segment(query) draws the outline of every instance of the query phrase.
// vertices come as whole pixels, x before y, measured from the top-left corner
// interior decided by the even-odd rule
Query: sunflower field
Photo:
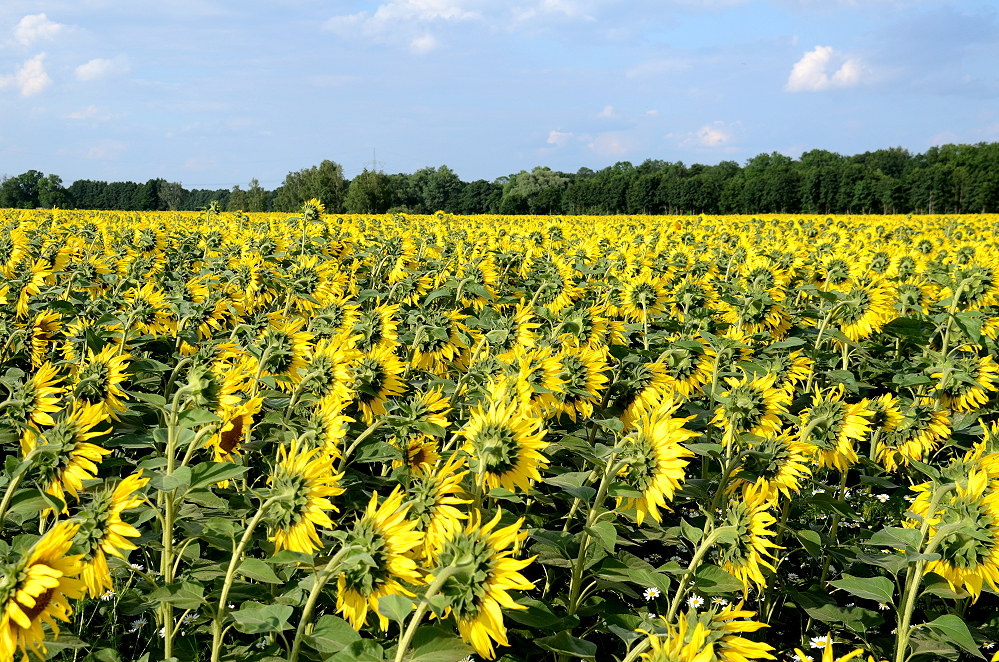
[[[298,214],[36,211],[0,211],[0,445],[0,660],[128,661],[457,662],[465,660],[670,662],[999,660],[999,363],[999,216],[570,217],[331,215],[312,200]]]

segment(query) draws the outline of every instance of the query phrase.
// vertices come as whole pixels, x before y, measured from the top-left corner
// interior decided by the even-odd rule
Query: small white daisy
[[[144,566],[140,564],[132,563],[131,565],[130,563],[130,567],[137,571],[141,571],[140,572],[144,570]]]
[[[725,606],[729,604],[729,602],[727,599],[720,597],[716,596],[711,598],[711,604],[715,606]]]
[[[889,605],[885,603],[879,603],[878,606],[879,610],[883,610],[882,611],[891,609]]]
[[[688,607],[693,609],[697,609],[704,605],[704,598],[700,596],[696,595],[692,595],[687,599],[687,603]]]
[[[116,594],[113,590],[107,589],[104,593],[100,595],[100,599],[104,601],[109,601],[113,599],[116,595]]]
[[[891,497],[887,494],[879,494],[874,496],[876,498],[882,503],[883,503],[887,502],[890,498]]]
[[[645,589],[644,594],[643,592],[644,597],[647,601],[652,600],[659,597],[661,594],[660,590],[656,587],[650,587]]]
[[[817,637],[812,637],[810,640],[810,644],[812,648],[818,648],[823,649],[832,643],[829,635],[824,635]]]

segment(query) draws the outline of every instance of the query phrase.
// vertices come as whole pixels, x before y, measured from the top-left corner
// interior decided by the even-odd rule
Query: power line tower
[[[370,172],[378,172],[378,166],[385,166],[384,162],[381,162],[376,159],[376,151],[373,147],[373,157],[370,163]]]

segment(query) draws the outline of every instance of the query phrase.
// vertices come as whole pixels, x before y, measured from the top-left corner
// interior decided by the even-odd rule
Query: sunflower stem
[[[825,585],[831,561],[831,555],[827,553],[823,547],[823,562],[819,585]],[[839,487],[837,494],[837,498],[843,500],[845,497],[846,484],[849,471],[841,471]],[[829,535],[831,540],[836,540],[836,536],[841,519],[840,513],[836,512],[833,517],[832,524]]]
[[[735,528],[727,526],[714,529],[707,533],[694,555],[687,569],[679,581],[678,587],[670,603],[669,610],[665,618],[666,623],[672,623],[681,602],[688,589],[689,580],[695,573],[708,551],[724,533]],[[626,660],[635,658],[629,654]]]
[[[7,510],[18,487],[30,467],[30,463],[39,452],[38,446],[27,453],[21,463],[15,471],[14,475],[8,485],[3,498],[0,502],[0,531],[2,531]]]
[[[923,573],[926,564],[926,560],[920,560],[908,566],[903,597],[903,607],[896,630],[895,662],[905,662],[908,643],[910,636],[910,623]],[[948,483],[937,488],[932,496],[920,529],[920,548],[932,523],[935,518],[937,507],[944,495],[955,487],[955,483]],[[934,537],[923,551],[923,555],[932,553],[943,537],[939,530]]]
[[[399,643],[394,660],[396,662],[401,662],[418,627],[429,606],[429,600],[434,597],[448,579],[454,574],[463,569],[464,565],[445,567],[435,578],[422,597],[420,603],[417,607],[415,613],[411,616],[406,629]],[[297,662],[294,657],[288,662]]]
[[[374,422],[358,436],[344,452],[340,459],[340,465],[338,469],[340,472],[345,467],[350,456],[359,445],[363,441],[369,437],[386,422],[382,419],[379,419]]]
[[[346,554],[354,550],[357,546],[345,546],[340,549],[320,572],[316,576],[308,597],[298,624],[288,660],[292,662],[297,662],[302,641],[308,624],[323,587],[329,580],[337,566]]]
[[[579,608],[583,569],[586,553],[590,539],[590,535],[587,530],[595,523],[601,514],[601,509],[607,494],[611,479],[623,468],[628,464],[626,460],[615,462],[616,450],[613,450],[607,460],[606,467],[600,482],[593,504],[589,509],[585,526],[581,534],[579,551],[574,564],[570,581],[568,610],[569,616],[574,615]]]
[[[966,285],[967,280],[962,280],[953,297],[951,305],[948,312],[948,317],[945,326],[942,342],[941,353],[946,358],[948,351],[952,326],[953,320],[956,314],[957,307]]]
[[[280,497],[270,497],[261,504],[254,516],[250,521],[234,552],[229,564],[219,598],[218,606],[212,626],[213,640],[212,638],[211,662],[218,662],[221,653],[224,619],[227,614],[227,598],[243,553],[252,536],[253,532],[266,511]]]
[[[190,443],[180,466],[183,467],[187,465],[193,457],[194,453],[200,448],[199,441],[207,432],[214,432],[215,423],[210,423],[201,429]]]

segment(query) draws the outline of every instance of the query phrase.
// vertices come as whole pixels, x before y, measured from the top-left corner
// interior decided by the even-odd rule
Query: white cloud
[[[862,82],[866,70],[860,60],[850,58],[828,46],[816,46],[814,50],[806,53],[793,67],[785,87],[787,92],[818,91],[855,86]],[[837,65],[841,65],[830,76],[828,71]]]
[[[607,105],[603,110],[597,113],[596,117],[606,119],[608,119],[616,117],[615,109],[611,105]]]
[[[14,76],[0,77],[0,89],[13,85],[19,88],[23,96],[31,96],[42,91],[53,82],[45,71],[43,63],[45,56],[44,52],[25,62]]]
[[[592,142],[586,145],[597,154],[603,156],[619,156],[627,154],[631,147],[631,141],[625,135],[620,132],[607,132],[598,135]]]
[[[79,81],[91,81],[100,79],[129,72],[131,69],[127,55],[122,54],[112,59],[105,59],[97,58],[76,67],[76,76]]]
[[[45,39],[51,39],[67,28],[67,26],[54,22],[47,18],[46,13],[42,13],[34,15],[28,15],[23,17],[16,27],[14,33],[14,39],[22,45],[27,46],[38,40]]]
[[[657,109],[653,109],[653,110],[646,111],[645,115],[650,116],[654,116],[658,115],[659,111]]]
[[[562,147],[569,142],[569,141],[573,136],[573,132],[560,132],[553,129],[548,136],[547,143],[555,145],[558,147]]]
[[[703,126],[695,132],[675,133],[666,134],[665,139],[681,139],[678,145],[679,147],[728,148],[735,138],[736,129],[742,125],[741,121],[726,123],[722,121],[715,121]]]
[[[410,44],[410,49],[414,52],[420,54],[425,54],[437,49],[439,44],[436,38],[428,34],[423,36],[414,38]]]

